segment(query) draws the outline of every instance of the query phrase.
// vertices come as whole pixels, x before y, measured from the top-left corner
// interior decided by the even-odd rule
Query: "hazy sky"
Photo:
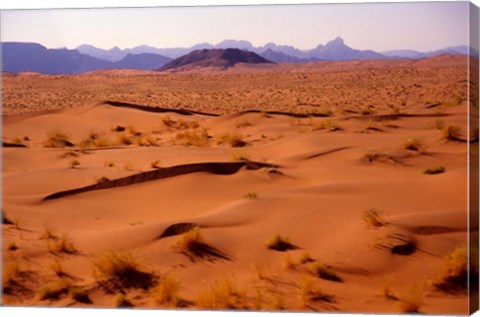
[[[200,42],[207,42],[215,44],[225,39],[247,40],[256,46],[262,45],[268,42],[291,45],[301,49],[309,49],[340,36],[345,40],[346,44],[354,48],[381,51],[395,49],[413,49],[423,51],[433,50],[450,46],[467,44],[468,14],[468,2],[433,2],[432,3],[334,4],[261,6],[187,7],[121,9],[9,10],[1,11],[1,41],[38,42],[49,48],[67,47],[73,48],[86,43],[106,49],[116,46],[124,48],[145,44],[157,47],[187,47]]]

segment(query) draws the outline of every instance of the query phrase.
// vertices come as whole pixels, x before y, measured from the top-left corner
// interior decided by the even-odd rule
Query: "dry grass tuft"
[[[230,279],[226,279],[221,281],[217,281],[209,290],[201,293],[197,298],[195,302],[198,307],[205,309],[249,309],[248,299],[245,291],[241,291],[235,283]]]
[[[62,295],[67,294],[68,294],[69,290],[72,286],[71,282],[69,279],[63,278],[58,281],[58,282],[50,284],[47,284],[43,286],[37,291],[37,295],[40,301],[41,300],[58,300]]]
[[[301,298],[303,305],[307,307],[316,302],[322,301],[323,302],[334,302],[334,296],[325,293],[321,290],[315,286],[315,281],[309,277],[304,277],[300,285],[300,292]]]
[[[81,165],[80,161],[79,161],[76,159],[72,159],[71,162],[70,160],[68,165],[70,169],[71,168],[73,169],[80,165]]]
[[[22,271],[20,266],[20,262],[17,257],[13,258],[9,261],[3,261],[2,266],[2,284],[4,293],[8,293],[8,289],[11,285],[12,284],[16,283],[18,278],[20,278]]]
[[[314,260],[308,252],[309,251],[305,251],[300,255],[299,259],[299,263],[304,264],[309,262],[313,262]]]
[[[69,297],[78,302],[83,303],[89,304],[92,303],[91,299],[90,299],[87,291],[86,291],[82,288],[78,286],[73,286],[69,288],[68,293]]]
[[[179,295],[180,286],[180,282],[172,276],[167,276],[163,277],[158,285],[151,290],[151,294],[154,300],[159,304],[165,307],[184,307],[186,303]]]
[[[71,238],[65,233],[64,232],[61,236],[55,239],[51,239],[48,244],[48,249],[50,253],[76,253],[77,251]]]
[[[189,146],[206,147],[209,145],[209,141],[210,137],[207,130],[203,129],[201,130],[197,130],[187,131],[181,132],[176,135],[175,139],[179,144]]]
[[[124,307],[132,307],[134,306],[127,298],[124,294],[120,293],[115,297],[115,306],[119,308]]]
[[[442,138],[449,141],[460,141],[462,140],[461,138],[463,133],[461,127],[457,125],[448,125],[444,127],[442,131]]]
[[[436,288],[445,292],[453,293],[461,291],[466,291],[468,287],[468,280],[469,276],[472,281],[478,281],[479,272],[478,269],[478,252],[474,251],[470,255],[470,262],[469,259],[469,255],[467,247],[458,247],[445,257],[443,270],[437,280],[433,283]]]
[[[43,144],[47,147],[57,148],[70,147],[74,145],[73,143],[69,141],[69,139],[68,135],[61,130],[60,129],[57,129],[47,132],[47,140]]]
[[[236,134],[225,133],[218,136],[217,137],[217,144],[221,145],[222,144],[227,144],[232,147],[243,147],[247,145],[247,144],[244,140],[242,135]]]
[[[364,222],[365,222],[368,227],[377,228],[387,225],[387,223],[384,218],[383,213],[375,208],[372,208],[364,212],[363,217]]]
[[[422,304],[422,296],[421,292],[419,288],[415,286],[410,289],[409,290],[398,302],[398,306],[401,312],[406,313],[418,313],[420,312],[420,308]]]
[[[283,237],[277,234],[273,238],[266,242],[266,244],[267,248],[278,251],[285,251],[290,250],[298,248],[297,247],[290,243],[288,237]]]
[[[314,261],[316,262],[311,263],[309,267],[308,268],[311,273],[316,276],[322,279],[338,282],[342,282],[343,280],[338,276],[333,268],[319,261]]]
[[[235,126],[238,128],[242,128],[252,126],[252,124],[246,119],[242,119],[244,120],[239,120],[235,122]]]
[[[418,151],[416,152],[423,153],[425,150],[425,144],[420,139],[416,138],[410,138],[403,144],[403,148],[407,150],[414,151]]]
[[[121,290],[125,288],[133,288],[150,289],[155,283],[155,278],[152,274],[141,271],[139,264],[130,253],[111,251],[97,257],[93,260],[93,268],[94,276],[99,284],[108,290]]]
[[[258,199],[258,194],[254,192],[251,192],[246,194],[245,193],[244,198],[250,200],[254,200]]]

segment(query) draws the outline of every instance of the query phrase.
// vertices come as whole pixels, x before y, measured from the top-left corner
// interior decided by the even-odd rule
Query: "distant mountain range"
[[[17,73],[18,72],[36,72],[46,74],[77,74],[100,69],[111,69],[128,68],[146,70],[159,69],[172,59],[156,54],[147,53],[135,54],[127,54],[121,60],[114,62],[94,57],[81,53],[77,50],[59,49],[48,49],[41,45],[36,43],[26,43],[6,42],[1,44],[2,56],[2,71]]]
[[[324,45],[321,44],[311,50],[301,50],[292,46],[270,43],[257,47],[253,46],[249,41],[225,40],[215,45],[207,43],[200,43],[188,48],[156,48],[151,46],[143,45],[123,50],[117,47],[107,50],[101,49],[87,44],[81,45],[75,49],[48,49],[38,43],[1,42],[2,58],[2,71],[15,72],[29,71],[50,74],[76,74],[100,69],[129,68],[147,70],[160,69],[172,60],[198,50],[207,50],[234,48],[255,53],[269,61],[277,63],[287,62],[292,63],[302,63],[323,61],[365,60],[378,59],[419,59],[444,54],[470,54],[478,57],[478,52],[467,46],[457,46],[429,52],[420,52],[412,50],[397,50],[382,52],[377,52],[370,50],[357,50],[346,45],[342,38],[338,37]]]

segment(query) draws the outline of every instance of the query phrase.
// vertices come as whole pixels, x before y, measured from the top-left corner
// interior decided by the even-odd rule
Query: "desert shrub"
[[[221,281],[217,281],[208,291],[203,292],[197,297],[196,304],[199,308],[208,309],[249,309],[248,300],[245,291],[241,291],[235,283],[230,279],[226,279]]]
[[[48,249],[50,253],[74,253],[77,251],[71,238],[65,233],[64,232],[61,236],[48,242]]]
[[[244,195],[244,197],[245,199],[252,200],[258,199],[258,197],[257,193],[253,192],[251,192]]]
[[[460,126],[456,125],[448,125],[444,127],[442,131],[442,138],[446,140],[453,141],[457,141],[461,140],[462,134],[463,134],[462,129]]]
[[[150,161],[150,166],[151,168],[156,169],[160,168],[160,162],[159,160],[155,160],[151,162]]]
[[[58,259],[54,259],[50,264],[49,267],[58,277],[62,277],[67,276],[67,275],[64,270],[63,266],[59,260]]]
[[[80,161],[79,161],[75,159],[72,160],[68,162],[70,163],[68,164],[69,168],[72,168],[73,169],[80,165],[81,165]]]
[[[115,301],[116,307],[133,307],[133,305],[127,298],[124,294],[120,293],[116,295]]]
[[[108,177],[102,176],[100,177],[94,177],[94,180],[96,184],[103,184],[111,181],[110,180]]]
[[[232,160],[235,161],[244,161],[249,160],[249,156],[247,152],[242,151],[240,152],[236,152],[232,153]]]
[[[42,240],[55,240],[59,238],[57,234],[53,229],[49,227],[45,227],[43,232],[39,235],[39,239]]]
[[[99,284],[108,290],[128,288],[138,288],[147,289],[152,287],[156,281],[152,274],[141,271],[139,264],[130,253],[111,251],[97,257],[93,261],[93,268],[94,276]]]
[[[333,302],[334,299],[332,295],[327,294],[315,286],[315,281],[309,277],[305,277],[302,281],[300,285],[300,293],[302,302],[304,306],[308,306],[315,302],[321,301],[326,302]]]
[[[116,139],[117,139],[116,143],[120,145],[131,145],[133,142],[132,137],[126,133],[120,133],[116,135]]]
[[[328,120],[321,121],[319,124],[313,126],[313,130],[322,130],[335,131],[340,130],[340,129],[333,120],[328,119]]]
[[[283,237],[277,234],[273,238],[266,242],[266,244],[267,248],[278,251],[285,251],[293,249],[296,249],[296,247],[290,243],[288,237]]]
[[[74,300],[81,303],[85,303],[87,304],[92,303],[91,299],[90,299],[87,291],[86,291],[82,288],[78,286],[71,286],[68,290],[68,295]]]
[[[314,261],[316,262],[311,263],[309,267],[308,268],[311,273],[316,276],[322,279],[338,282],[342,282],[342,279],[338,276],[333,268],[319,261]]]
[[[226,133],[219,135],[217,138],[217,144],[227,144],[231,146],[232,147],[243,147],[247,144],[244,140],[242,136],[238,134],[233,134]]]
[[[367,226],[375,228],[381,227],[386,225],[387,223],[384,218],[383,213],[375,208],[372,208],[364,212],[363,217],[363,219]]]
[[[209,145],[209,141],[210,137],[207,131],[208,130],[203,129],[201,130],[197,130],[187,131],[181,132],[176,134],[175,140],[179,142],[179,144],[184,145],[190,146],[205,147]]]
[[[309,262],[313,262],[314,260],[311,256],[307,251],[305,251],[300,255],[299,259],[299,263],[304,264]]]
[[[152,289],[151,292],[153,299],[159,304],[165,307],[180,307],[184,305],[184,301],[180,298],[179,294],[180,286],[180,282],[172,276],[167,275],[162,278],[159,284]]]
[[[191,230],[188,231],[180,236],[176,243],[176,247],[177,247],[181,250],[187,251],[190,252],[195,251],[196,247],[197,249],[199,245],[206,243],[203,235],[200,231],[200,227],[196,227]]]
[[[429,168],[426,169],[422,172],[425,174],[431,175],[440,174],[445,172],[445,167],[443,166],[437,166],[439,167]]]
[[[72,286],[71,282],[69,279],[63,278],[58,281],[59,282],[43,285],[37,292],[38,298],[41,300],[58,300],[62,295],[67,294],[68,294],[69,290]]]
[[[8,261],[4,260],[2,264],[2,285],[4,289],[4,293],[7,293],[7,291],[10,285],[16,282],[20,277],[22,273],[22,272],[18,258],[13,258]]]
[[[60,129],[56,129],[51,131],[47,132],[47,139],[44,144],[47,147],[58,148],[62,148],[68,146],[73,146],[73,143],[69,141],[69,139],[68,135],[61,130]]]
[[[478,281],[478,277],[479,273],[478,268],[478,252],[473,251],[470,255],[470,263],[469,260],[469,256],[467,247],[458,247],[445,257],[444,262],[443,270],[438,279],[434,282],[434,286],[440,290],[447,292],[454,292],[467,290],[468,284],[468,277],[470,276],[472,281]]]
[[[252,126],[252,124],[246,119],[242,119],[244,120],[239,120],[235,122],[235,126],[238,128],[242,128],[250,126]]]
[[[401,312],[406,313],[418,313],[420,312],[420,308],[422,304],[422,295],[420,289],[417,287],[413,287],[398,301],[398,306]]]
[[[410,138],[406,141],[404,142],[403,147],[404,149],[414,151],[423,152],[425,148],[425,145],[420,139],[416,138]]]
[[[442,130],[445,126],[445,122],[442,120],[440,119],[436,119],[428,126],[432,129],[438,130]]]

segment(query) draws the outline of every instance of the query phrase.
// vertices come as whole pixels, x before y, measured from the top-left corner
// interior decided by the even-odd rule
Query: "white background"
[[[318,3],[350,3],[373,2],[379,2],[381,1],[364,0],[336,1],[328,0],[324,1],[314,0],[139,0],[135,1],[129,0],[51,0],[47,1],[43,0],[3,0],[0,4],[0,9],[20,9],[43,8],[79,8],[120,7],[163,6],[182,6],[205,5],[223,5],[270,4]],[[65,317],[97,317],[109,315],[116,317],[142,317],[146,316],[179,317],[205,317],[209,316],[216,317],[278,317],[282,316],[289,317],[301,317],[312,316],[312,314],[298,313],[290,313],[284,316],[284,313],[230,312],[197,312],[175,311],[141,310],[130,310],[118,309],[114,310],[96,309],[88,309],[56,308],[52,309],[40,308],[22,308],[0,307],[0,316],[10,317],[11,316],[29,316],[54,317],[58,316]],[[327,314],[331,316],[338,315],[348,317],[357,316],[359,315],[341,314]],[[480,0],[472,0],[473,3],[480,7]],[[380,2],[399,2],[401,1],[384,0]],[[474,315],[480,317],[480,312]],[[373,315],[376,316],[389,316],[387,315]],[[410,3],[415,1],[407,0]]]

